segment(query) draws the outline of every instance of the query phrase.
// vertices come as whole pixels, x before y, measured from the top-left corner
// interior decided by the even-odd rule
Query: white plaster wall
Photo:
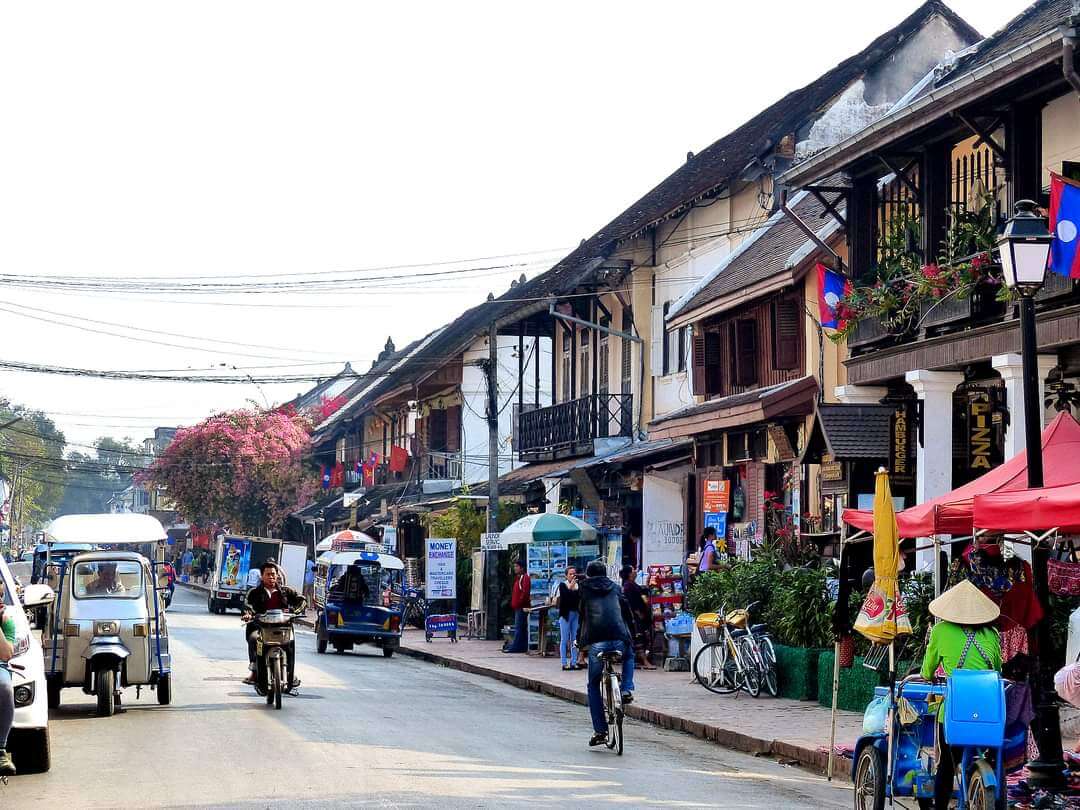
[[[1049,188],[1051,171],[1060,173],[1063,161],[1080,161],[1080,102],[1075,93],[1071,92],[1045,105],[1042,117],[1042,184],[1044,188]]]
[[[477,340],[464,352],[461,390],[462,396],[462,422],[463,480],[465,484],[477,484],[488,481],[488,430],[486,418],[487,391],[484,370],[477,362],[488,358],[488,342],[486,336]],[[520,465],[512,451],[513,406],[518,400],[518,382],[517,337],[501,335],[498,340],[498,361],[499,444],[500,476]],[[539,362],[540,376],[540,406],[551,405],[551,342],[549,338],[538,339],[525,337],[525,351],[524,400],[526,404],[535,402],[535,364]]]

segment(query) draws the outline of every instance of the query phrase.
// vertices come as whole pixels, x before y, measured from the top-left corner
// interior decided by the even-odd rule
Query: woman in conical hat
[[[999,635],[993,624],[1001,613],[998,606],[969,581],[963,580],[929,603],[929,612],[939,620],[931,631],[921,669],[922,677],[930,681],[940,669],[947,677],[956,669],[1001,670],[1001,656]],[[955,762],[960,753],[946,743],[943,732],[941,709],[939,705],[938,724],[940,759],[935,777],[935,809],[947,810],[952,797]]]

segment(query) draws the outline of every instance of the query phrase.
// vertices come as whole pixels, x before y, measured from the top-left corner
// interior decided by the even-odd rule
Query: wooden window
[[[443,452],[447,450],[446,442],[447,440],[447,411],[443,410],[432,410],[429,417],[429,425],[430,435],[428,449],[432,451]]]
[[[672,372],[671,353],[672,344],[670,331],[666,327],[666,318],[670,306],[670,302],[665,302],[662,307],[663,319],[662,364],[662,374],[667,375]]]
[[[776,370],[793,370],[799,367],[801,324],[801,309],[799,300],[794,295],[774,300],[772,307],[773,335],[773,365]]]
[[[693,396],[708,396],[709,392],[706,386],[706,363],[705,359],[706,349],[706,336],[700,329],[696,329],[692,341],[692,377],[691,382]]]
[[[693,394],[708,397],[721,392],[723,364],[723,345],[722,332],[696,329],[691,339],[692,351],[692,382]]]
[[[462,406],[456,405],[446,409],[446,435],[445,444],[447,452],[458,452],[461,448],[461,420]]]
[[[738,319],[731,325],[734,338],[732,355],[733,369],[733,381],[735,385],[744,387],[756,385],[758,381],[757,374],[757,349],[758,345],[757,322],[752,319]]]
[[[624,337],[621,341],[621,393],[627,394],[631,393],[632,381],[632,341]],[[627,307],[622,310],[622,331],[628,334],[634,334],[632,308]]]

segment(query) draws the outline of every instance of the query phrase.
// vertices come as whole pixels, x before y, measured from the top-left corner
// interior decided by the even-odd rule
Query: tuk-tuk
[[[89,543],[61,543],[51,544],[41,543],[36,546],[33,553],[33,564],[31,578],[31,584],[49,584],[55,588],[55,583],[46,582],[46,561],[50,560],[54,564],[53,573],[60,562],[68,560],[79,553],[94,550],[94,546]]]
[[[383,655],[389,659],[399,647],[404,609],[403,589],[404,565],[400,558],[374,550],[325,551],[316,562],[314,590],[315,595],[317,652],[325,653],[329,644],[339,653],[351,650],[354,644],[371,643],[382,649]]]
[[[54,520],[46,531],[46,544],[87,540],[95,545],[128,546],[153,542],[158,550],[153,561],[135,551],[107,550],[84,552],[56,563],[48,562],[49,581],[55,581],[56,598],[42,634],[49,708],[59,707],[61,688],[79,686],[87,694],[97,695],[98,715],[109,716],[115,712],[123,687],[134,686],[140,695],[142,685],[154,688],[159,705],[171,702],[171,665],[164,601],[167,584],[164,575],[165,530],[154,517],[138,514],[67,515]]]

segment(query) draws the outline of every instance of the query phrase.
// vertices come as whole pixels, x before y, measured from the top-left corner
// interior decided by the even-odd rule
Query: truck
[[[258,570],[265,561],[273,559],[285,573],[285,583],[302,592],[308,550],[305,544],[285,542],[281,540],[240,535],[220,534],[214,540],[214,564],[209,589],[207,606],[210,613],[224,614],[230,607],[241,611],[248,588],[248,575],[251,570]]]

